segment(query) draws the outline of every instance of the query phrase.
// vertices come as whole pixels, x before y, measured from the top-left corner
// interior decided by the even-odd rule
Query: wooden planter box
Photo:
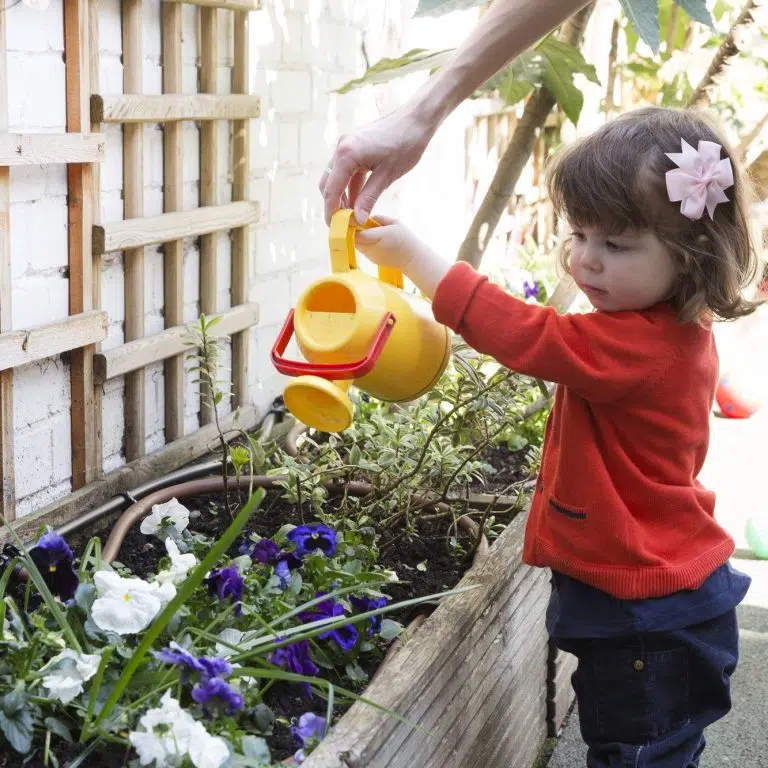
[[[530,768],[542,741],[547,737],[549,647],[544,620],[550,591],[549,572],[521,564],[523,533],[527,515],[520,514],[491,547],[488,557],[465,574],[460,585],[479,584],[478,589],[447,599],[403,645],[366,689],[366,697],[419,725],[419,729],[358,702],[345,715],[315,752],[302,765],[308,768]]]

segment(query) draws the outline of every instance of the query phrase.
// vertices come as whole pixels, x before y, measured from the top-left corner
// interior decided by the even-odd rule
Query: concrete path
[[[738,551],[733,565],[750,575],[753,581],[745,602],[739,609],[741,644],[741,660],[733,681],[733,709],[726,718],[712,726],[707,732],[708,745],[699,768],[768,768],[768,562],[745,558],[746,543],[744,531],[749,515],[758,514],[768,517],[768,405],[750,419],[742,421],[713,418],[711,444],[707,462],[701,476],[702,482],[718,493],[716,517],[736,540]],[[573,711],[567,721],[547,768],[585,768],[586,749],[580,737],[577,712]],[[767,312],[761,312],[761,320],[745,326],[751,338],[748,346],[763,364],[768,356]],[[737,325],[727,329],[719,340],[723,370],[739,357],[740,330]]]

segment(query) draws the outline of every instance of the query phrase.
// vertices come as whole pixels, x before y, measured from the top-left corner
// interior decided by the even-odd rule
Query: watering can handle
[[[362,227],[356,223],[353,217],[354,213],[352,209],[341,209],[334,214],[331,220],[329,238],[332,273],[345,272],[357,268],[357,263],[355,245],[355,232],[360,228],[366,229],[381,225],[373,219],[369,219]],[[378,273],[379,279],[398,288],[404,288],[403,274],[399,269],[392,267],[386,267],[378,266]]]

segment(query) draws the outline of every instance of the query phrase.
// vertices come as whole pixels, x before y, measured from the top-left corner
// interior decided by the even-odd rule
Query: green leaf
[[[132,655],[108,699],[95,720],[96,726],[107,717],[114,707],[144,658],[149,652],[153,644],[171,620],[176,612],[184,605],[194,591],[236,539],[265,495],[264,489],[258,489],[197,567],[180,586],[175,597],[169,602],[150,626],[140,643]]]
[[[499,89],[499,93],[506,106],[513,106],[527,97],[533,89],[534,86],[528,82],[517,80],[510,71],[509,75],[501,85]]]
[[[576,125],[583,103],[583,95],[573,82],[573,74],[580,73],[586,76],[591,82],[598,83],[599,81],[594,67],[585,61],[580,51],[575,47],[558,41],[551,37],[547,37],[536,49],[543,57],[545,62],[543,79],[543,83],[553,96],[571,121]]]
[[[26,700],[23,682],[15,687],[15,689],[4,696],[2,700],[2,710],[10,717],[12,717],[24,707]]]
[[[389,641],[398,637],[403,632],[403,625],[396,621],[391,619],[386,618],[382,620],[380,632],[377,634],[383,639]]]
[[[714,26],[712,18],[706,6],[705,0],[674,0],[678,5],[685,10],[689,17],[693,20],[713,28]]]
[[[354,664],[350,663],[350,664],[345,665],[345,673],[350,680],[357,682],[362,682],[367,681],[368,677],[364,670],[359,665],[355,663]]]
[[[334,92],[344,94],[354,89],[368,85],[385,83],[397,78],[419,71],[430,70],[440,67],[452,54],[454,49],[435,51],[421,48],[417,48],[408,51],[399,58],[383,58],[368,68],[362,76],[347,82]]]
[[[241,743],[243,755],[250,760],[260,761],[269,765],[271,761],[271,753],[264,738],[252,735],[244,735]]]
[[[27,710],[22,710],[12,717],[7,716],[4,712],[0,712],[0,729],[14,750],[22,754],[26,754],[31,750],[33,733],[33,718],[31,713]]]
[[[436,17],[445,15],[460,10],[467,10],[485,4],[488,0],[420,0],[414,15],[417,17],[422,16],[429,16]]]
[[[659,32],[657,0],[620,0],[624,13],[641,39],[656,53],[659,48]]]
[[[66,725],[60,720],[54,717],[47,717],[44,721],[45,727],[53,733],[69,743],[73,743],[73,739],[71,733]]]

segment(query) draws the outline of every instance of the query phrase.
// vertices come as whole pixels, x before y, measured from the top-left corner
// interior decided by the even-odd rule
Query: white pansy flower
[[[162,609],[176,595],[176,589],[170,581],[161,584],[157,582],[149,583],[137,578],[124,578],[111,571],[98,571],[94,576],[94,582],[98,596],[91,609],[91,618],[101,630],[114,632],[120,635],[136,633],[146,628]]]
[[[189,741],[188,746],[190,759],[196,768],[219,768],[229,759],[229,750],[226,743],[222,738],[210,735],[200,722],[195,721],[189,732]]]
[[[66,704],[70,702],[84,690],[83,684],[92,678],[97,672],[101,658],[99,654],[82,654],[70,649],[66,649],[49,661],[46,667],[55,667],[54,671],[43,678],[42,685],[50,691],[49,696]]]
[[[163,504],[154,505],[150,514],[141,522],[140,531],[147,535],[160,534],[164,528],[173,527],[180,533],[188,527],[190,511],[175,498]]]
[[[171,560],[171,564],[170,569],[164,570],[157,574],[157,581],[161,584],[168,582],[175,584],[179,584],[185,580],[189,571],[197,565],[197,560],[194,554],[190,553],[185,554],[181,554],[177,544],[170,538],[166,538],[165,543],[166,549]]]
[[[229,758],[229,751],[223,739],[210,735],[202,724],[196,721],[167,690],[161,701],[161,706],[147,711],[139,720],[139,726],[144,730],[130,731],[128,739],[137,751],[141,766],[155,764],[155,768],[161,768],[175,763],[188,755],[196,768],[219,768]]]

